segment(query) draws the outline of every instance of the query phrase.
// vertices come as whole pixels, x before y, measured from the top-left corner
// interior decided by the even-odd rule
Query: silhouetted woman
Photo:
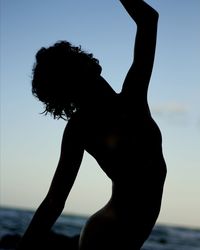
[[[65,202],[76,178],[85,150],[95,158],[99,165],[112,181],[112,193],[110,199],[106,205],[89,218],[80,235],[79,250],[112,250],[116,249],[129,250],[139,250],[148,237],[159,215],[166,172],[166,167],[162,151],[161,132],[151,116],[147,101],[147,92],[153,66],[155,52],[158,17],[158,13],[142,0],[122,0],[120,1],[136,24],[137,28],[133,62],[127,74],[120,93],[116,93],[101,75],[101,67],[92,54],[87,54],[78,47],[74,47],[69,42],[62,41],[49,48],[43,48],[36,54],[36,63],[33,70],[32,90],[34,95],[45,104],[46,113],[50,112],[56,118],[62,118],[66,117],[68,121],[63,135],[60,159],[48,193],[36,212],[21,242],[19,249],[36,249],[40,242],[49,231],[64,208]]]

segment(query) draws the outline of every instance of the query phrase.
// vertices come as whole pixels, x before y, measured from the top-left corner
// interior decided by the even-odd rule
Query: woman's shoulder
[[[79,114],[74,113],[70,118],[69,120],[68,118],[64,131],[63,136],[66,137],[66,136],[69,137],[79,137],[81,133],[81,118]]]

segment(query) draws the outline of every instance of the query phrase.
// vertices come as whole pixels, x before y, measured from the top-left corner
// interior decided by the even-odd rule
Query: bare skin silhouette
[[[89,218],[81,233],[79,241],[79,250],[110,250],[114,249],[139,250],[152,231],[160,211],[163,190],[166,174],[166,165],[163,157],[161,132],[152,117],[148,106],[147,93],[153,67],[156,44],[158,13],[150,6],[142,0],[119,0],[137,26],[133,57],[133,62],[126,76],[120,93],[115,92],[101,75],[101,68],[97,61],[92,54],[87,54],[77,47],[73,47],[70,43],[62,41],[47,49],[43,48],[36,55],[37,60],[33,72],[33,94],[39,98],[46,106],[46,113],[50,112],[56,118],[67,116],[68,120],[63,136],[60,157],[57,168],[47,195],[37,210],[17,249],[39,249],[38,246],[48,233],[63,209],[68,196],[75,180],[82,161],[84,150],[94,157],[102,169],[112,181],[112,194],[106,205]]]

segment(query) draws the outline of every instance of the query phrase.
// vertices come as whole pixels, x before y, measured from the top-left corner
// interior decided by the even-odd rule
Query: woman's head
[[[36,55],[36,61],[33,68],[32,91],[33,95],[43,102],[45,107],[44,114],[51,113],[54,118],[64,118],[65,115],[69,119],[75,110],[78,108],[79,98],[87,84],[95,80],[101,73],[101,67],[97,59],[94,58],[93,55],[85,52],[79,47],[72,46],[69,42],[61,41],[48,48],[41,48]]]

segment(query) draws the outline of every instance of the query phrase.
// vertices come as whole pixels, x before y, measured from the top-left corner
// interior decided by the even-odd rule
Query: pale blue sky
[[[0,205],[30,208],[37,208],[47,191],[59,157],[60,143],[65,122],[53,120],[50,116],[44,117],[38,114],[43,110],[42,104],[31,95],[31,72],[35,54],[40,47],[50,45],[59,40],[67,40],[76,45],[81,45],[86,50],[93,53],[99,59],[103,69],[103,75],[116,91],[120,91],[122,83],[132,59],[133,41],[135,34],[135,26],[117,0],[20,0],[0,0],[1,6],[1,66],[1,148]],[[162,207],[158,222],[182,225],[196,226],[200,227],[200,200],[199,196],[200,190],[200,73],[200,0],[169,0],[165,1],[151,0],[146,1],[157,9],[160,14],[156,55],[155,63],[149,91],[149,101],[153,116],[159,125],[163,134],[163,149],[168,167],[168,174],[165,186]],[[109,180],[90,156],[85,154],[84,160],[74,186],[67,201],[64,212],[69,212],[89,215],[104,205],[110,195],[111,184]]]

